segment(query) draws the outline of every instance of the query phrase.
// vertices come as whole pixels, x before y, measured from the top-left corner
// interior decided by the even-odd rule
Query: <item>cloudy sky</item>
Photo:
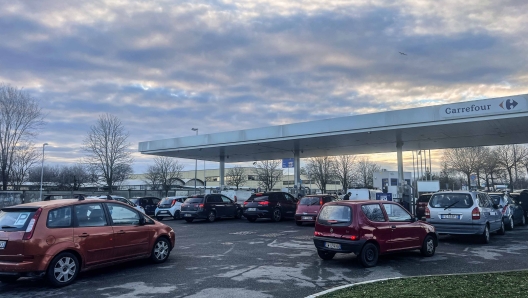
[[[302,1],[228,0],[158,1],[108,0],[76,1],[39,0],[29,1],[0,0],[0,82],[22,88],[39,100],[46,115],[46,126],[40,131],[36,144],[47,142],[48,161],[54,163],[74,162],[84,155],[80,148],[83,139],[100,114],[107,112],[118,116],[130,133],[131,150],[137,152],[137,142],[142,141],[192,135],[191,127],[198,127],[200,134],[266,126],[469,100],[528,93],[528,2],[517,0],[490,1],[482,0],[454,0],[434,1],[416,0],[380,1],[308,0]],[[395,154],[384,154],[371,157],[390,169],[395,169]],[[152,160],[135,152],[134,170],[141,173]],[[182,160],[191,170],[195,162]],[[214,162],[206,167],[217,167]]]

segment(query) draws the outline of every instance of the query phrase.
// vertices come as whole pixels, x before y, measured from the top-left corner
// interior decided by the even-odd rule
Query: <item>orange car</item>
[[[175,243],[175,234],[171,227],[155,221],[127,205],[116,201],[93,200],[81,198],[29,203],[0,209],[0,282],[15,282],[19,277],[46,276],[52,285],[59,287],[71,284],[76,278],[79,272],[137,259],[150,258],[155,264],[166,261]]]

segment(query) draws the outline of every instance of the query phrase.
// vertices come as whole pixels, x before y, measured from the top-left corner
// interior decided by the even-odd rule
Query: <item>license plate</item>
[[[460,219],[460,215],[447,214],[443,214],[442,216],[441,214],[441,219]]]
[[[337,249],[341,249],[341,245],[340,244],[325,242],[325,246],[326,248]]]
[[[184,217],[190,217],[193,215],[189,214],[184,214]]]
[[[158,213],[167,213],[167,211],[161,211]]]
[[[252,211],[256,211],[256,208],[248,208],[247,211],[251,212]]]
[[[4,249],[6,245],[7,241],[0,241],[0,249]]]
[[[301,219],[304,220],[311,220],[314,219],[310,216],[302,216]]]

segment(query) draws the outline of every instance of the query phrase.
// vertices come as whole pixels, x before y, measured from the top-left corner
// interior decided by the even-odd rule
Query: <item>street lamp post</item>
[[[197,185],[196,187],[197,173],[197,159],[195,159],[195,170],[194,187],[194,192],[196,195],[196,189]],[[192,128],[192,131],[196,131],[196,135],[198,135],[198,128]]]
[[[48,146],[48,143],[44,143],[42,146],[42,155],[41,172],[40,190],[40,196],[39,194],[40,200],[42,200],[43,181],[43,174],[44,156],[44,149],[47,144]]]

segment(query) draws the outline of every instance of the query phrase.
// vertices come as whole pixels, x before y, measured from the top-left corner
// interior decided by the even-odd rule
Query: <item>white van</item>
[[[376,200],[376,193],[382,193],[382,191],[381,190],[369,189],[349,189],[348,188],[347,193],[351,193],[349,200]]]

